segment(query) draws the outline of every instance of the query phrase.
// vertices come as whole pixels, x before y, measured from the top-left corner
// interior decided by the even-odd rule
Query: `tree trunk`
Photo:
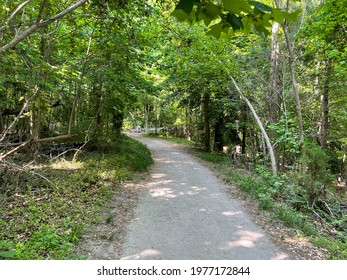
[[[4,130],[4,119],[1,109],[0,112],[0,133],[1,135]]]
[[[242,117],[241,122],[241,129],[242,133],[241,144],[241,152],[244,156],[246,153],[246,141],[247,135],[246,137],[247,131],[247,125],[246,127],[247,119],[248,119],[247,116],[248,115],[246,110],[242,110],[241,117]],[[245,107],[244,109],[246,109]]]
[[[223,135],[222,130],[224,122],[224,120],[223,113],[221,113],[218,118],[217,122],[215,123],[214,130],[214,150],[218,152],[224,151],[223,150]]]
[[[211,147],[211,142],[210,137],[211,139],[210,128],[210,122],[209,124],[210,118],[209,106],[210,100],[210,94],[208,93],[204,93],[203,98],[203,103],[204,121],[204,147],[206,151],[210,151]]]
[[[250,102],[244,95],[241,90],[232,76],[229,77],[232,81],[237,91],[240,95],[240,97],[247,105],[251,111],[254,118],[255,119],[258,126],[264,139],[265,143],[267,147],[271,162],[272,172],[275,177],[277,174],[277,166],[276,159],[273,147],[266,131],[261,121],[254,108]]]
[[[293,91],[294,98],[296,106],[297,115],[298,127],[299,140],[303,143],[304,139],[304,133],[302,115],[301,103],[299,93],[299,91],[296,79],[294,57],[293,48],[291,44],[289,32],[288,33],[286,22],[281,25],[284,31],[284,32],[289,55],[288,57],[289,61],[289,65],[291,76]]]
[[[269,99],[269,107],[268,105],[269,113],[269,120],[272,124],[278,122],[279,110],[279,104],[280,84],[278,72],[279,56],[279,32],[280,24],[274,21],[272,28],[272,45],[271,49],[270,68],[270,76]],[[273,138],[274,136],[275,132],[271,132]]]
[[[149,120],[149,106],[150,105],[146,104],[144,110],[145,108],[145,132],[149,131],[148,130]]]
[[[327,148],[328,133],[329,123],[329,99],[330,81],[332,70],[332,63],[331,59],[328,59],[326,67],[326,77],[322,94],[321,98],[322,114],[321,127],[320,140],[320,144],[323,149]]]
[[[86,52],[85,60],[84,60],[83,64],[79,78],[76,90],[76,95],[74,99],[69,118],[68,131],[67,135],[72,133],[72,129],[77,109],[79,105],[80,97],[81,99],[82,84],[84,76],[86,71],[88,59],[92,42],[94,30],[93,28],[93,31],[89,38],[89,41],[88,46]]]
[[[289,33],[287,27],[287,20],[283,20],[285,21],[282,24],[282,28],[284,32],[285,36],[286,43],[288,50],[288,55],[289,65],[292,83],[294,100],[295,100],[297,114],[298,128],[299,139],[302,144],[304,140],[304,133],[302,115],[301,104],[298,86],[296,80],[295,70],[294,49],[291,42]],[[277,0],[274,1],[277,9],[281,8],[280,7]],[[288,12],[289,8],[289,0],[287,0],[286,3],[286,9]]]

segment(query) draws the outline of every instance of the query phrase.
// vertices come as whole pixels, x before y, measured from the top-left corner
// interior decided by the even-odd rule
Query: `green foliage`
[[[323,236],[317,236],[319,237],[311,238],[312,242],[318,246],[325,248],[329,251],[331,258],[331,259],[340,260],[346,260],[347,258],[347,246],[345,241],[337,241],[337,240],[331,238],[327,238]],[[347,236],[345,239],[346,240]]]
[[[233,166],[229,160],[225,161],[211,160],[207,153],[200,153],[197,155],[203,159],[215,164],[217,171],[223,175],[225,180],[229,183],[235,184],[258,202],[259,209],[263,210],[270,211],[274,219],[280,220],[286,225],[294,229],[298,233],[308,236],[312,239],[312,242],[328,250],[332,259],[345,259],[346,255],[346,236],[347,221],[344,208],[340,205],[346,205],[346,199],[340,199],[332,191],[319,193],[321,176],[313,178],[309,173],[305,174],[300,173],[284,174],[273,176],[270,170],[262,165],[257,166],[255,170],[256,174]],[[318,155],[322,156],[322,160],[327,160],[321,148],[314,144],[311,144],[304,147],[308,150],[303,157],[308,158],[310,154],[313,158]],[[309,172],[317,173],[317,165],[311,164]],[[314,203],[312,203],[312,190],[315,190],[315,198]],[[303,177],[307,179],[308,175],[311,181],[304,181]]]
[[[329,164],[328,162],[329,158],[325,151],[321,147],[314,143],[305,143],[303,154],[300,160],[303,170],[301,174],[297,174],[297,178],[294,181],[305,189],[307,194],[309,203],[313,203],[316,199],[325,197],[327,184],[328,184],[332,181],[332,177],[329,171]]]
[[[315,143],[305,143],[304,148],[303,154],[301,158],[301,162],[305,169],[304,172],[309,174],[313,179],[318,180],[324,183],[329,180],[328,162],[329,158],[325,151],[319,146]]]
[[[80,257],[72,253],[74,245],[78,243],[83,233],[84,228],[96,221],[105,204],[112,198],[115,188],[119,188],[122,181],[130,179],[135,172],[145,171],[152,162],[149,151],[145,146],[130,138],[123,136],[118,141],[109,143],[110,147],[107,153],[96,151],[89,151],[80,156],[80,162],[74,162],[64,159],[58,160],[50,165],[41,166],[40,177],[30,176],[25,171],[19,176],[12,170],[7,170],[4,182],[8,185],[12,183],[11,178],[15,178],[16,189],[10,189],[6,195],[12,198],[11,202],[3,202],[0,223],[0,259],[75,259]],[[42,176],[48,180],[44,180]]]
[[[241,30],[248,35],[252,27],[260,34],[268,35],[270,34],[269,29],[273,20],[282,23],[284,19],[295,21],[297,20],[298,13],[293,13],[283,12],[278,9],[274,9],[270,6],[258,1],[242,0],[230,1],[224,0],[220,3],[217,4],[213,1],[189,0],[180,0],[172,14],[180,21],[187,21],[192,24],[196,22],[203,21],[209,28],[206,33],[217,38],[230,36],[233,32]]]
[[[198,157],[199,157],[204,160],[210,162],[217,164],[228,162],[229,162],[229,158],[226,155],[217,153],[197,152],[199,153],[197,153]]]
[[[14,249],[14,243],[11,241],[3,240],[1,241],[0,242],[0,260],[12,260],[16,258],[16,253]]]

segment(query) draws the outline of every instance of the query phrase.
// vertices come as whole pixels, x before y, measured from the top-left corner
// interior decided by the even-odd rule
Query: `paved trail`
[[[123,248],[123,259],[201,259],[255,259],[286,259],[290,257],[276,247],[269,238],[251,219],[237,200],[233,199],[223,191],[221,183],[210,171],[189,155],[182,151],[174,148],[172,143],[161,140],[137,136],[136,138],[148,146],[152,153],[155,163],[151,171],[151,177],[146,186],[147,190],[137,206],[134,219],[129,226],[129,230]]]

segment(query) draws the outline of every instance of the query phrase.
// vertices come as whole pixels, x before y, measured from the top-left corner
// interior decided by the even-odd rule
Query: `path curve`
[[[201,260],[205,259],[216,260],[228,259],[243,260],[290,259],[288,254],[280,250],[263,230],[252,221],[251,217],[245,210],[238,201],[232,198],[222,190],[222,182],[214,176],[212,172],[182,150],[176,149],[172,143],[164,140],[137,135],[135,138],[145,144],[150,149],[155,162],[151,170],[150,177],[145,186],[146,190],[138,203],[133,220],[130,224],[123,248],[123,254],[122,259],[130,259],[135,260],[139,259],[190,260]]]

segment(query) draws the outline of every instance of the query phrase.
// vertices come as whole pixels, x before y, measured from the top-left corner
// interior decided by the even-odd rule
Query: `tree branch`
[[[25,7],[29,2],[29,0],[26,1],[21,4],[16,8],[8,19],[7,18],[5,22],[6,24],[0,28],[0,32],[1,32],[7,28],[7,24],[15,17],[17,13]]]
[[[13,48],[18,44],[34,33],[40,28],[44,27],[53,22],[62,18],[69,13],[75,10],[87,2],[89,0],[79,0],[79,1],[69,7],[56,15],[48,19],[37,22],[24,31],[19,35],[14,38],[8,43],[2,47],[0,49],[0,54],[5,52],[8,50]]]
[[[232,76],[230,74],[230,78],[232,82],[240,96],[240,97],[247,105],[251,111],[254,118],[261,132],[261,133],[265,140],[268,150],[270,157],[273,175],[276,176],[278,171],[277,166],[275,154],[273,148],[273,147],[266,131],[261,121],[254,108],[248,99],[242,92],[238,85]]]
[[[43,0],[42,4],[41,4],[39,12],[36,23],[40,23],[41,22],[45,7],[46,7],[47,3],[48,0]]]
[[[11,123],[3,134],[1,138],[0,137],[0,142],[4,141],[5,138],[7,134],[18,121],[23,114],[26,109],[28,106],[31,100],[32,99],[36,96],[37,92],[36,90],[35,92],[30,98],[26,99],[26,100],[21,110],[17,116],[12,123]]]

